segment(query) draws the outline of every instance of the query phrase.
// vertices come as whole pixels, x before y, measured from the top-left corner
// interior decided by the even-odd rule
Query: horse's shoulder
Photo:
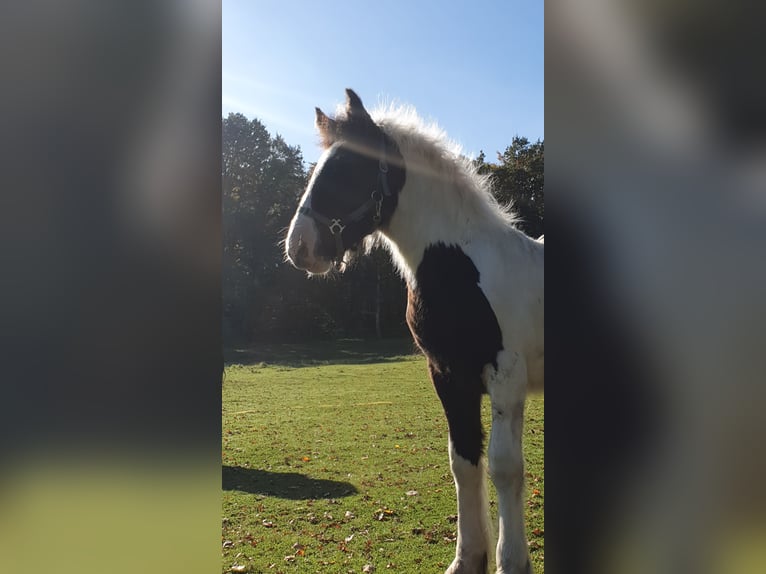
[[[459,246],[440,244],[428,246],[415,273],[415,282],[408,290],[407,322],[418,343],[427,355],[451,358],[469,363],[478,373],[483,365],[494,362],[498,351],[502,348],[502,335],[499,323],[492,307],[479,284],[480,274],[473,261]]]

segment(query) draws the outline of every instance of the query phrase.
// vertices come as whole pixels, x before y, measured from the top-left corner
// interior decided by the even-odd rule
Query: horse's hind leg
[[[481,458],[483,437],[481,422],[481,382],[455,378],[455,374],[446,374],[430,366],[432,380],[444,407],[450,432],[449,445],[450,464],[456,487],[458,512],[456,557],[445,574],[485,574],[487,570],[489,533],[485,473]]]
[[[523,500],[524,486],[524,462],[522,452],[522,440],[523,420],[526,389],[526,369],[523,359],[517,354],[503,352],[500,358],[497,372],[489,366],[485,372],[485,379],[491,400],[492,412],[492,427],[488,452],[490,474],[497,491],[499,522],[499,536],[496,554],[497,572],[504,574],[532,574],[525,533]]]

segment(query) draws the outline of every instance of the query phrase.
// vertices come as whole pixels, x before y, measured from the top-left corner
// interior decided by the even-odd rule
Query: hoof
[[[506,567],[502,567],[497,569],[496,574],[534,574],[529,560],[528,557],[524,566],[520,568]]]
[[[456,557],[444,573],[447,574],[487,574],[488,561],[486,552],[483,555],[469,558],[461,557],[460,558]]]

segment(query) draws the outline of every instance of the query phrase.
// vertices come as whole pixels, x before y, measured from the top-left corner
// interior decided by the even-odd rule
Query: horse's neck
[[[444,181],[428,175],[416,173],[408,175],[407,182],[399,196],[398,204],[389,226],[385,233],[394,261],[407,281],[411,284],[426,247],[440,242],[449,245],[463,246],[472,241],[479,232],[487,233],[487,222],[482,220],[480,207],[470,203],[480,201],[480,198],[473,198],[466,194],[472,193],[458,188],[465,182],[457,181]]]

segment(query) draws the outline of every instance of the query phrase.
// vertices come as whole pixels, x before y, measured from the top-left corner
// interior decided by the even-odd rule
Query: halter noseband
[[[384,197],[391,197],[387,176],[388,170],[388,164],[386,158],[386,143],[384,137],[381,141],[381,158],[379,162],[379,166],[377,186],[372,192],[370,198],[363,204],[342,218],[330,218],[309,207],[301,206],[298,213],[306,215],[329,228],[330,233],[334,236],[336,245],[336,252],[333,260],[336,267],[340,267],[345,250],[343,245],[342,234],[348,223],[360,221],[374,208],[373,222],[376,230],[381,221],[381,214]]]

